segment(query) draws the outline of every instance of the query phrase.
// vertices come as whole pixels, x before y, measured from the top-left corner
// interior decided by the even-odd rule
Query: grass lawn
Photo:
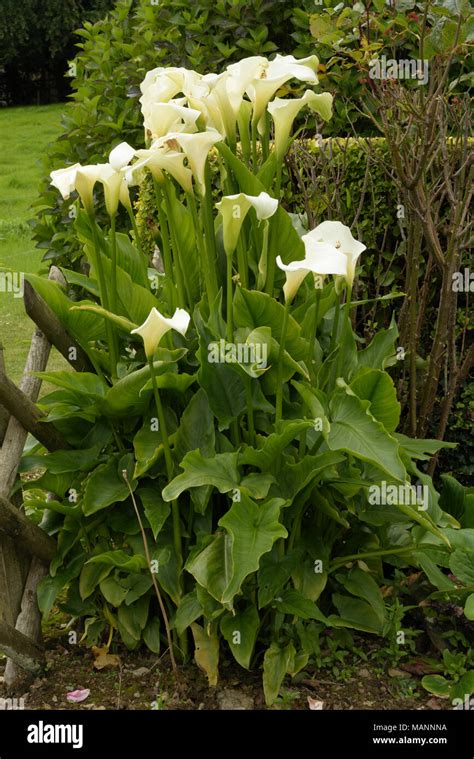
[[[47,150],[49,144],[61,133],[60,120],[65,105],[57,105],[0,109],[0,271],[36,272],[42,268],[41,260],[42,252],[35,249],[27,222],[32,217],[31,203],[36,199],[42,175],[40,160]],[[10,377],[16,382],[21,378],[33,330],[33,324],[24,313],[23,300],[10,292],[4,292],[4,281],[0,280],[0,341],[3,345],[6,368]],[[55,356],[53,362],[58,363]]]

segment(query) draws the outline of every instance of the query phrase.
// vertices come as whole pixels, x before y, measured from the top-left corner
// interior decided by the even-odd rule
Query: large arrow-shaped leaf
[[[328,447],[333,451],[343,450],[377,467],[395,479],[404,482],[406,478],[406,472],[399,455],[399,446],[396,440],[388,434],[381,423],[375,420],[368,411],[369,402],[341,392],[334,395],[331,401],[330,408],[331,416],[330,420],[331,426],[329,433],[325,433]]]

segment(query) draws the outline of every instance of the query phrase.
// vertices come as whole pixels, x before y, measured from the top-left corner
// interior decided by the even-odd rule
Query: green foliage
[[[2,70],[0,77],[0,100],[9,105],[45,102],[62,98],[68,89],[64,77],[68,69],[68,59],[74,55],[74,30],[87,21],[95,21],[114,5],[113,0],[68,0],[67,4],[60,0],[42,0],[41,4],[34,0],[3,0],[0,21],[0,66]]]

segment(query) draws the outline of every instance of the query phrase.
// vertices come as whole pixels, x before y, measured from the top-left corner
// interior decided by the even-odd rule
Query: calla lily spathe
[[[332,108],[333,96],[329,93],[316,94],[311,90],[306,90],[304,94],[301,98],[286,99],[282,98],[276,98],[268,104],[267,110],[271,115],[274,122],[275,130],[274,144],[278,160],[282,159],[286,152],[288,147],[288,143],[294,120],[302,108],[308,106],[313,112],[317,112],[326,121],[330,120],[332,113]]]
[[[208,128],[206,131],[193,134],[188,134],[176,132],[167,134],[155,142],[157,147],[172,144],[176,142],[183,151],[186,157],[194,178],[199,188],[201,195],[204,196],[206,191],[205,186],[205,166],[209,151],[217,143],[224,139],[222,135],[213,128]]]
[[[252,206],[255,210],[259,221],[265,220],[269,218],[277,211],[278,205],[278,200],[271,197],[267,192],[262,192],[257,196],[253,196],[242,193],[226,196],[216,205],[223,218],[223,239],[225,251],[227,255],[232,255],[236,247],[242,224],[247,214]]]
[[[184,336],[188,328],[190,320],[190,315],[183,309],[177,308],[172,318],[165,318],[154,306],[145,322],[137,328],[131,331],[131,334],[138,334],[143,339],[145,352],[148,359],[152,359],[160,343],[163,336],[172,329]]]
[[[311,272],[315,275],[334,275],[347,276],[347,258],[331,244],[318,241],[313,234],[315,230],[313,230],[301,238],[305,246],[305,259],[284,264],[279,255],[276,260],[277,266],[286,273],[286,282],[283,288],[286,302],[290,304],[307,274]]]
[[[345,255],[347,262],[347,269],[344,275],[350,287],[352,287],[354,279],[357,262],[361,254],[366,248],[364,244],[354,238],[349,227],[338,221],[325,221],[320,224],[314,229],[310,233],[315,241],[332,245],[336,250]]]
[[[298,60],[292,55],[282,56],[278,54],[273,60],[269,61],[265,58],[258,56],[246,59],[236,64],[231,64],[228,68],[232,76],[241,81],[253,106],[253,123],[263,127],[260,123],[269,102],[278,90],[288,81],[295,78],[301,81],[317,84],[318,80],[315,72],[319,64],[318,58],[314,55]]]
[[[50,175],[51,181],[51,185],[58,189],[64,199],[69,199],[70,195],[76,188],[76,178],[77,170],[82,167],[80,163],[77,163],[69,167],[52,171]]]
[[[166,103],[155,103],[150,106],[149,115],[144,121],[144,126],[151,134],[154,139],[161,137],[170,132],[182,132],[193,133],[199,131],[196,123],[201,115],[201,111],[186,106],[186,98],[181,98],[174,101],[169,101]]]
[[[157,141],[148,150],[144,149],[136,151],[136,155],[139,160],[130,166],[128,171],[130,175],[134,175],[139,174],[144,167],[147,167],[156,181],[161,185],[166,181],[163,172],[165,171],[175,179],[185,192],[192,192],[192,179],[193,175],[191,170],[184,166],[185,154],[175,150],[169,149],[164,145],[159,145]]]
[[[134,148],[124,141],[118,145],[109,153],[109,163],[85,165],[77,164],[70,167],[51,172],[51,184],[58,189],[64,199],[68,199],[74,190],[78,191],[85,209],[89,213],[93,213],[93,193],[96,182],[100,181],[103,185],[107,211],[111,217],[116,214],[120,200],[127,208],[131,208],[126,173],[129,163],[135,154]]]

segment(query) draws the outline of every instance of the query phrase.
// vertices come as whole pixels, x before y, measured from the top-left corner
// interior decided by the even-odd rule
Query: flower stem
[[[136,247],[140,253],[140,254],[144,255],[143,249],[141,244],[139,231],[133,211],[131,207],[128,208],[128,213],[132,227],[133,232],[134,240]]]
[[[233,266],[232,255],[226,254],[227,264],[227,274],[226,278],[227,288],[227,300],[226,307],[227,323],[226,336],[229,343],[233,342],[233,291],[232,274]]]
[[[258,172],[257,171],[257,127],[256,123],[252,119],[251,130],[252,154],[252,164],[254,173]]]
[[[209,165],[207,161],[205,171],[205,185],[206,191],[205,195],[202,199],[202,205],[205,235],[205,243],[208,261],[209,290],[211,295],[210,300],[210,305],[215,301],[218,291],[218,286],[216,269],[217,263],[217,253],[212,202],[212,192],[211,177]]]
[[[130,493],[132,501],[139,525],[146,558],[150,574],[162,615],[165,626],[166,633],[170,654],[171,663],[174,674],[177,675],[177,667],[174,653],[172,637],[167,613],[156,578],[156,573],[152,571],[152,562],[147,539],[146,534],[135,497],[130,483],[128,477],[127,471],[125,468],[122,474]]]
[[[316,286],[314,290],[315,296],[315,306],[313,323],[310,336],[310,340],[308,360],[308,368],[310,377],[314,382],[316,375],[314,365],[314,355],[317,329],[319,318],[319,314],[321,295],[321,289]]]
[[[268,274],[268,252],[269,230],[269,221],[265,220],[263,223],[263,238],[262,251],[259,263],[257,289],[262,289],[266,285]]]
[[[282,415],[283,369],[283,363],[287,331],[289,311],[288,305],[286,302],[283,320],[278,359],[278,369],[276,395],[276,405],[275,424],[282,419]]]
[[[347,329],[349,324],[349,329],[351,328],[350,317],[350,311],[352,292],[352,286],[348,285],[346,293],[346,301],[344,305],[344,319],[343,330]],[[336,371],[336,378],[340,375],[342,362],[343,352],[341,348],[340,348],[337,360]]]
[[[332,353],[334,351],[338,335],[339,329],[340,305],[340,300],[339,296],[336,296],[335,313],[333,322],[333,326],[330,343],[329,353]]]
[[[201,221],[198,214],[195,196],[192,192],[187,194],[187,201],[193,220],[195,231],[197,246],[199,251],[202,269],[204,276],[206,292],[210,307],[215,298],[212,280],[212,276],[210,272],[211,264],[208,254],[208,249],[203,234]]]
[[[246,376],[245,380],[246,400],[247,412],[248,424],[249,440],[249,444],[254,447],[256,443],[255,438],[255,431],[253,411],[252,383],[252,379]]]
[[[116,227],[116,215],[112,215],[111,220],[110,234],[111,242],[111,261],[112,265],[111,272],[111,281],[110,304],[110,309],[112,313],[116,313],[117,283],[117,250]]]
[[[160,229],[165,276],[171,281],[173,281],[172,272],[173,272],[168,224],[163,207],[163,194],[156,180],[154,180],[155,195],[158,213],[158,218]],[[173,289],[173,302],[175,293],[175,292]],[[176,305],[174,301],[172,305],[173,307]]]
[[[176,276],[176,281],[178,293],[178,304],[182,309],[187,307],[183,272],[178,240],[172,219],[173,219],[172,212],[172,199],[169,188],[165,184],[165,189],[164,193],[166,209],[173,252],[174,265],[173,270]]]
[[[152,359],[148,360],[150,368],[153,392],[158,416],[159,426],[161,432],[167,475],[169,482],[173,479],[173,465],[165,417],[157,383]],[[181,529],[178,502],[176,498],[172,503],[173,537],[175,550],[178,560],[178,565],[182,567]]]
[[[93,242],[95,254],[95,261],[97,272],[100,300],[102,305],[106,310],[110,311],[110,305],[101,255],[100,242],[94,214],[92,212],[89,216],[91,224],[93,238]],[[111,368],[111,374],[114,379],[116,375],[116,369],[118,358],[117,336],[112,324],[105,318],[105,328],[109,352]]]

